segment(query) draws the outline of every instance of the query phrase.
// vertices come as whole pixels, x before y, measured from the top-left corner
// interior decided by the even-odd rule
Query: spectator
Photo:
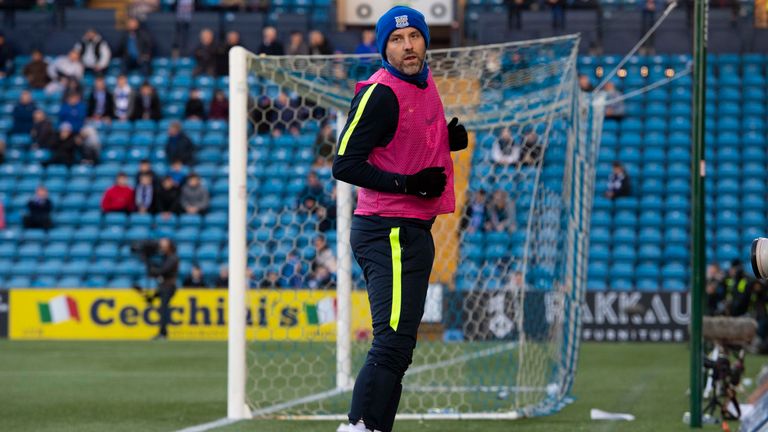
[[[10,75],[13,73],[15,54],[13,49],[7,41],[4,33],[0,30],[0,77],[5,77]]]
[[[515,141],[509,129],[510,128],[502,128],[501,134],[498,139],[493,142],[492,146],[491,157],[493,162],[504,165],[510,165],[520,162],[522,147],[517,143]]]
[[[144,173],[140,175],[139,181],[135,189],[135,208],[138,213],[156,213],[157,207],[157,198],[156,200],[157,191],[154,186],[154,180],[152,175],[148,173]]]
[[[204,103],[202,99],[202,92],[198,89],[192,89],[190,93],[189,97],[185,105],[185,119],[205,120],[206,118]]]
[[[463,229],[470,233],[482,232],[485,224],[486,216],[487,196],[485,190],[481,189],[472,194],[472,200],[464,206],[464,215],[460,222],[462,231]]]
[[[215,281],[214,286],[216,288],[228,288],[228,268],[226,265],[222,265],[219,270],[219,273]]]
[[[79,95],[83,95],[84,90],[82,86],[81,82],[73,79],[67,79],[63,81],[64,85],[62,92],[62,96],[61,100],[66,101],[70,95],[77,93]]]
[[[193,264],[191,268],[190,273],[187,277],[185,277],[183,282],[183,286],[189,288],[207,288],[208,286],[205,280],[202,270],[198,264]]]
[[[335,287],[335,283],[334,278],[331,272],[325,267],[321,265],[316,267],[310,274],[309,278],[307,282],[307,286],[311,289],[330,289]]]
[[[486,221],[485,225],[486,231],[507,232],[512,232],[517,229],[516,220],[516,210],[514,201],[510,199],[505,191],[501,190],[496,190],[493,194],[492,198],[486,209]]]
[[[309,49],[310,55],[328,55],[333,54],[333,49],[327,40],[324,34],[317,30],[312,30],[309,34]]]
[[[85,125],[80,132],[79,137],[76,137],[76,142],[79,147],[82,156],[81,163],[92,165],[97,163],[100,155],[101,147],[101,141],[97,130],[92,125]]]
[[[358,45],[355,50],[355,54],[376,54],[378,51],[375,42],[376,40],[374,31],[370,29],[364,29],[361,36],[361,41]]]
[[[176,0],[176,17],[174,37],[172,47],[172,52],[174,57],[177,58],[186,53],[189,30],[195,8],[195,0]]]
[[[3,137],[0,137],[0,164],[2,164],[5,162],[6,144],[6,143]],[[1,206],[2,205],[0,202],[0,213],[2,209]],[[1,227],[0,227],[1,230],[3,228]]]
[[[748,311],[752,296],[751,285],[748,277],[745,275],[742,263],[739,259],[733,259],[731,263],[728,273],[721,286],[721,290],[725,296],[725,310],[727,315],[735,317],[745,315]]]
[[[215,76],[217,71],[217,65],[219,49],[216,44],[213,31],[207,28],[202,30],[199,37],[200,41],[194,52],[194,57],[196,61],[196,65],[194,71],[194,75],[202,75]]]
[[[209,192],[205,186],[203,185],[199,176],[193,172],[188,176],[186,183],[182,186],[180,202],[185,213],[190,214],[203,214],[207,211],[210,204],[210,197]]]
[[[333,129],[329,122],[326,122],[318,132],[315,140],[314,147],[315,162],[314,167],[318,168],[331,166],[333,160],[334,154],[333,150],[336,143],[336,137]]]
[[[78,52],[73,49],[66,55],[58,56],[48,67],[47,71],[51,81],[46,88],[46,92],[53,93],[64,90],[67,86],[69,81],[72,80],[79,82],[84,78],[84,67],[80,60],[80,56]]]
[[[641,28],[640,36],[641,38],[651,29],[655,22],[656,0],[644,0],[642,9]],[[654,44],[654,36],[652,33],[649,38],[644,43],[640,51],[640,55],[652,55],[655,53]]]
[[[31,136],[33,141],[32,148],[51,148],[53,145],[56,138],[53,126],[51,122],[47,117],[44,111],[38,109],[33,114],[33,124],[31,132]]]
[[[337,269],[337,260],[332,248],[328,245],[326,236],[321,234],[314,238],[315,257],[312,263],[313,271],[318,267],[324,267],[332,273],[336,273]]]
[[[110,123],[115,114],[115,103],[112,93],[107,89],[105,80],[103,76],[97,76],[94,81],[93,89],[88,99],[87,117],[89,121],[98,122],[102,122]]]
[[[51,19],[53,23],[54,28],[60,29],[64,29],[66,25],[66,9],[75,5],[74,0],[47,0],[50,6],[53,6],[49,9],[51,12]]]
[[[586,92],[590,92],[594,90],[594,88],[588,76],[584,75],[579,75],[578,78],[579,86],[582,91]]]
[[[706,284],[707,314],[712,316],[716,315],[720,315],[724,313],[724,305],[722,302],[724,299],[724,292],[720,291],[723,288],[724,274],[718,262],[713,262],[708,265],[706,271]]]
[[[289,44],[287,50],[287,54],[292,56],[299,55],[309,55],[309,49],[304,40],[304,36],[302,32],[298,31],[292,31],[289,38]]]
[[[75,44],[74,50],[77,51],[86,70],[92,71],[98,75],[104,73],[108,67],[112,56],[111,50],[108,44],[95,29],[88,29],[81,40]]]
[[[163,177],[163,179],[156,198],[157,202],[156,209],[159,214],[166,220],[173,214],[178,214],[180,210],[179,200],[180,196],[180,192],[179,188],[170,176]]]
[[[266,272],[265,276],[259,283],[259,288],[264,289],[270,289],[281,288],[280,281],[280,277],[278,272],[274,268],[269,268]]]
[[[106,190],[103,196],[101,204],[101,208],[104,213],[115,212],[124,212],[129,213],[135,211],[135,195],[133,190],[128,183],[128,178],[125,173],[121,172],[117,174],[115,184]]]
[[[141,86],[138,94],[135,94],[131,112],[131,120],[160,120],[162,116],[159,98],[153,86],[148,82],[144,82]]]
[[[84,125],[87,113],[87,109],[85,104],[82,100],[81,95],[77,93],[73,93],[68,96],[65,103],[62,106],[59,113],[59,121],[68,123],[71,125],[73,133],[78,134]]]
[[[53,202],[49,199],[48,190],[43,186],[38,186],[33,197],[28,201],[27,206],[28,212],[23,218],[23,224],[26,229],[43,229],[48,230],[53,226],[51,214],[53,209]]]
[[[35,89],[43,89],[49,84],[50,78],[47,73],[49,65],[45,60],[41,51],[36,49],[31,52],[31,61],[24,67],[23,72],[24,77],[27,79],[29,86]]]
[[[116,86],[114,92],[114,104],[115,118],[121,121],[125,121],[130,120],[133,103],[133,90],[128,82],[127,78],[124,74],[118,75]]]
[[[180,160],[174,160],[172,163],[168,172],[168,176],[173,180],[175,185],[176,185],[180,188],[186,181],[188,174],[187,168],[184,165]]]
[[[13,110],[13,125],[10,131],[11,134],[22,134],[26,135],[30,134],[34,123],[33,116],[34,112],[38,109],[33,100],[30,91],[25,90],[20,93],[19,100]]]
[[[552,28],[556,30],[558,29],[562,30],[565,29],[565,14],[566,0],[547,0],[547,3],[551,6],[552,20]]]
[[[231,48],[242,45],[241,40],[240,33],[236,31],[228,31],[226,35],[224,44],[220,47],[218,55],[218,74],[224,76],[229,75],[229,67],[228,54]]]
[[[195,155],[195,149],[194,145],[188,136],[182,131],[180,122],[174,121],[168,126],[168,136],[165,148],[166,157],[169,163],[179,160],[185,165],[191,165],[194,163]]]
[[[607,104],[605,108],[605,117],[619,120],[623,118],[625,114],[625,107],[623,101],[616,102]],[[622,93],[618,90],[613,82],[610,81],[605,84],[604,89],[606,101],[614,100],[622,97]]]
[[[121,47],[119,51],[122,56],[124,73],[139,69],[146,77],[150,73],[153,45],[152,39],[148,31],[141,26],[139,21],[135,18],[128,18],[126,25],[126,30],[122,38]]]
[[[522,133],[522,137],[520,145],[521,149],[521,159],[523,164],[530,165],[534,165],[538,163],[542,153],[542,149],[538,135],[532,125],[529,124],[523,127],[521,133]]]
[[[59,133],[55,140],[53,141],[51,150],[52,154],[47,164],[61,164],[70,166],[75,163],[77,147],[76,137],[70,123],[62,122],[59,128]]]
[[[308,198],[314,199],[318,203],[323,203],[325,196],[324,188],[318,177],[317,173],[310,171],[307,176],[307,183],[300,193],[299,197],[299,201],[302,202]]]
[[[228,120],[228,101],[226,95],[223,90],[219,89],[214,91],[209,110],[209,120]]]
[[[266,26],[262,32],[262,42],[256,54],[273,55],[284,55],[284,49],[282,44],[277,38],[277,31],[274,27],[270,26]]]
[[[631,186],[630,179],[623,165],[619,161],[614,161],[612,165],[612,173],[609,178],[607,191],[605,192],[605,196],[610,199],[614,199],[631,195]]]
[[[145,174],[149,174],[152,178],[155,190],[160,190],[160,179],[158,178],[151,165],[151,162],[147,159],[143,159],[139,162],[139,166],[134,180],[135,184],[140,184],[140,177]]]
[[[522,11],[525,7],[525,0],[506,0],[508,11],[508,28],[520,30],[522,27]]]
[[[280,286],[287,288],[303,288],[305,277],[304,267],[298,255],[294,250],[287,255],[285,264],[283,266],[281,272]]]

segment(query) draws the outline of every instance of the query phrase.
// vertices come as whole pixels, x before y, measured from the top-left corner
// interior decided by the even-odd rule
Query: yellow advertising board
[[[149,305],[140,294],[128,289],[10,289],[9,339],[148,339],[157,334],[159,321],[158,302]],[[336,338],[335,307],[335,292],[307,290],[249,290],[247,298],[247,336],[249,340],[332,341]],[[171,302],[169,340],[227,340],[227,290],[180,289]],[[352,337],[368,333],[371,323],[370,312],[366,292],[352,292]]]

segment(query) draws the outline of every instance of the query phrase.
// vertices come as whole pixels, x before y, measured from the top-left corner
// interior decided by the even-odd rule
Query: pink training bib
[[[444,167],[447,180],[446,188],[440,197],[427,199],[412,195],[380,192],[359,187],[356,215],[376,215],[384,217],[401,217],[428,220],[440,214],[453,213],[455,206],[453,165],[451,160],[446,120],[442,103],[430,71],[427,81],[427,86],[424,90],[395,77],[384,69],[380,69],[367,80],[356,84],[356,94],[364,86],[375,83],[386,86],[392,89],[398,100],[399,110],[398,127],[391,142],[383,147],[376,147],[369,156],[368,163],[384,171],[407,175],[414,174],[425,168],[439,166]]]

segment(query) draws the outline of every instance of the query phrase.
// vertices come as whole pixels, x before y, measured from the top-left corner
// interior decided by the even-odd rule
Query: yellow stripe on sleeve
[[[392,260],[392,269],[393,279],[392,284],[393,288],[392,297],[392,304],[390,321],[390,325],[393,330],[397,331],[399,323],[401,310],[401,289],[402,271],[400,237],[400,227],[391,228],[390,236],[389,234],[391,248]]]
[[[338,155],[344,155],[345,150],[349,140],[362,115],[366,105],[374,89],[378,85],[379,84],[375,83],[369,87],[363,95],[355,113],[355,115],[353,119],[342,138],[339,146]]]

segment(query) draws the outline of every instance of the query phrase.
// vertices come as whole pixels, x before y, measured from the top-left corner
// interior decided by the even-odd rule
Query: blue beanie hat
[[[413,27],[420,31],[425,40],[426,47],[428,48],[430,39],[429,29],[426,23],[424,15],[415,9],[405,6],[395,6],[380,17],[376,26],[376,46],[383,59],[386,61],[386,47],[389,36],[394,31],[401,28]]]

